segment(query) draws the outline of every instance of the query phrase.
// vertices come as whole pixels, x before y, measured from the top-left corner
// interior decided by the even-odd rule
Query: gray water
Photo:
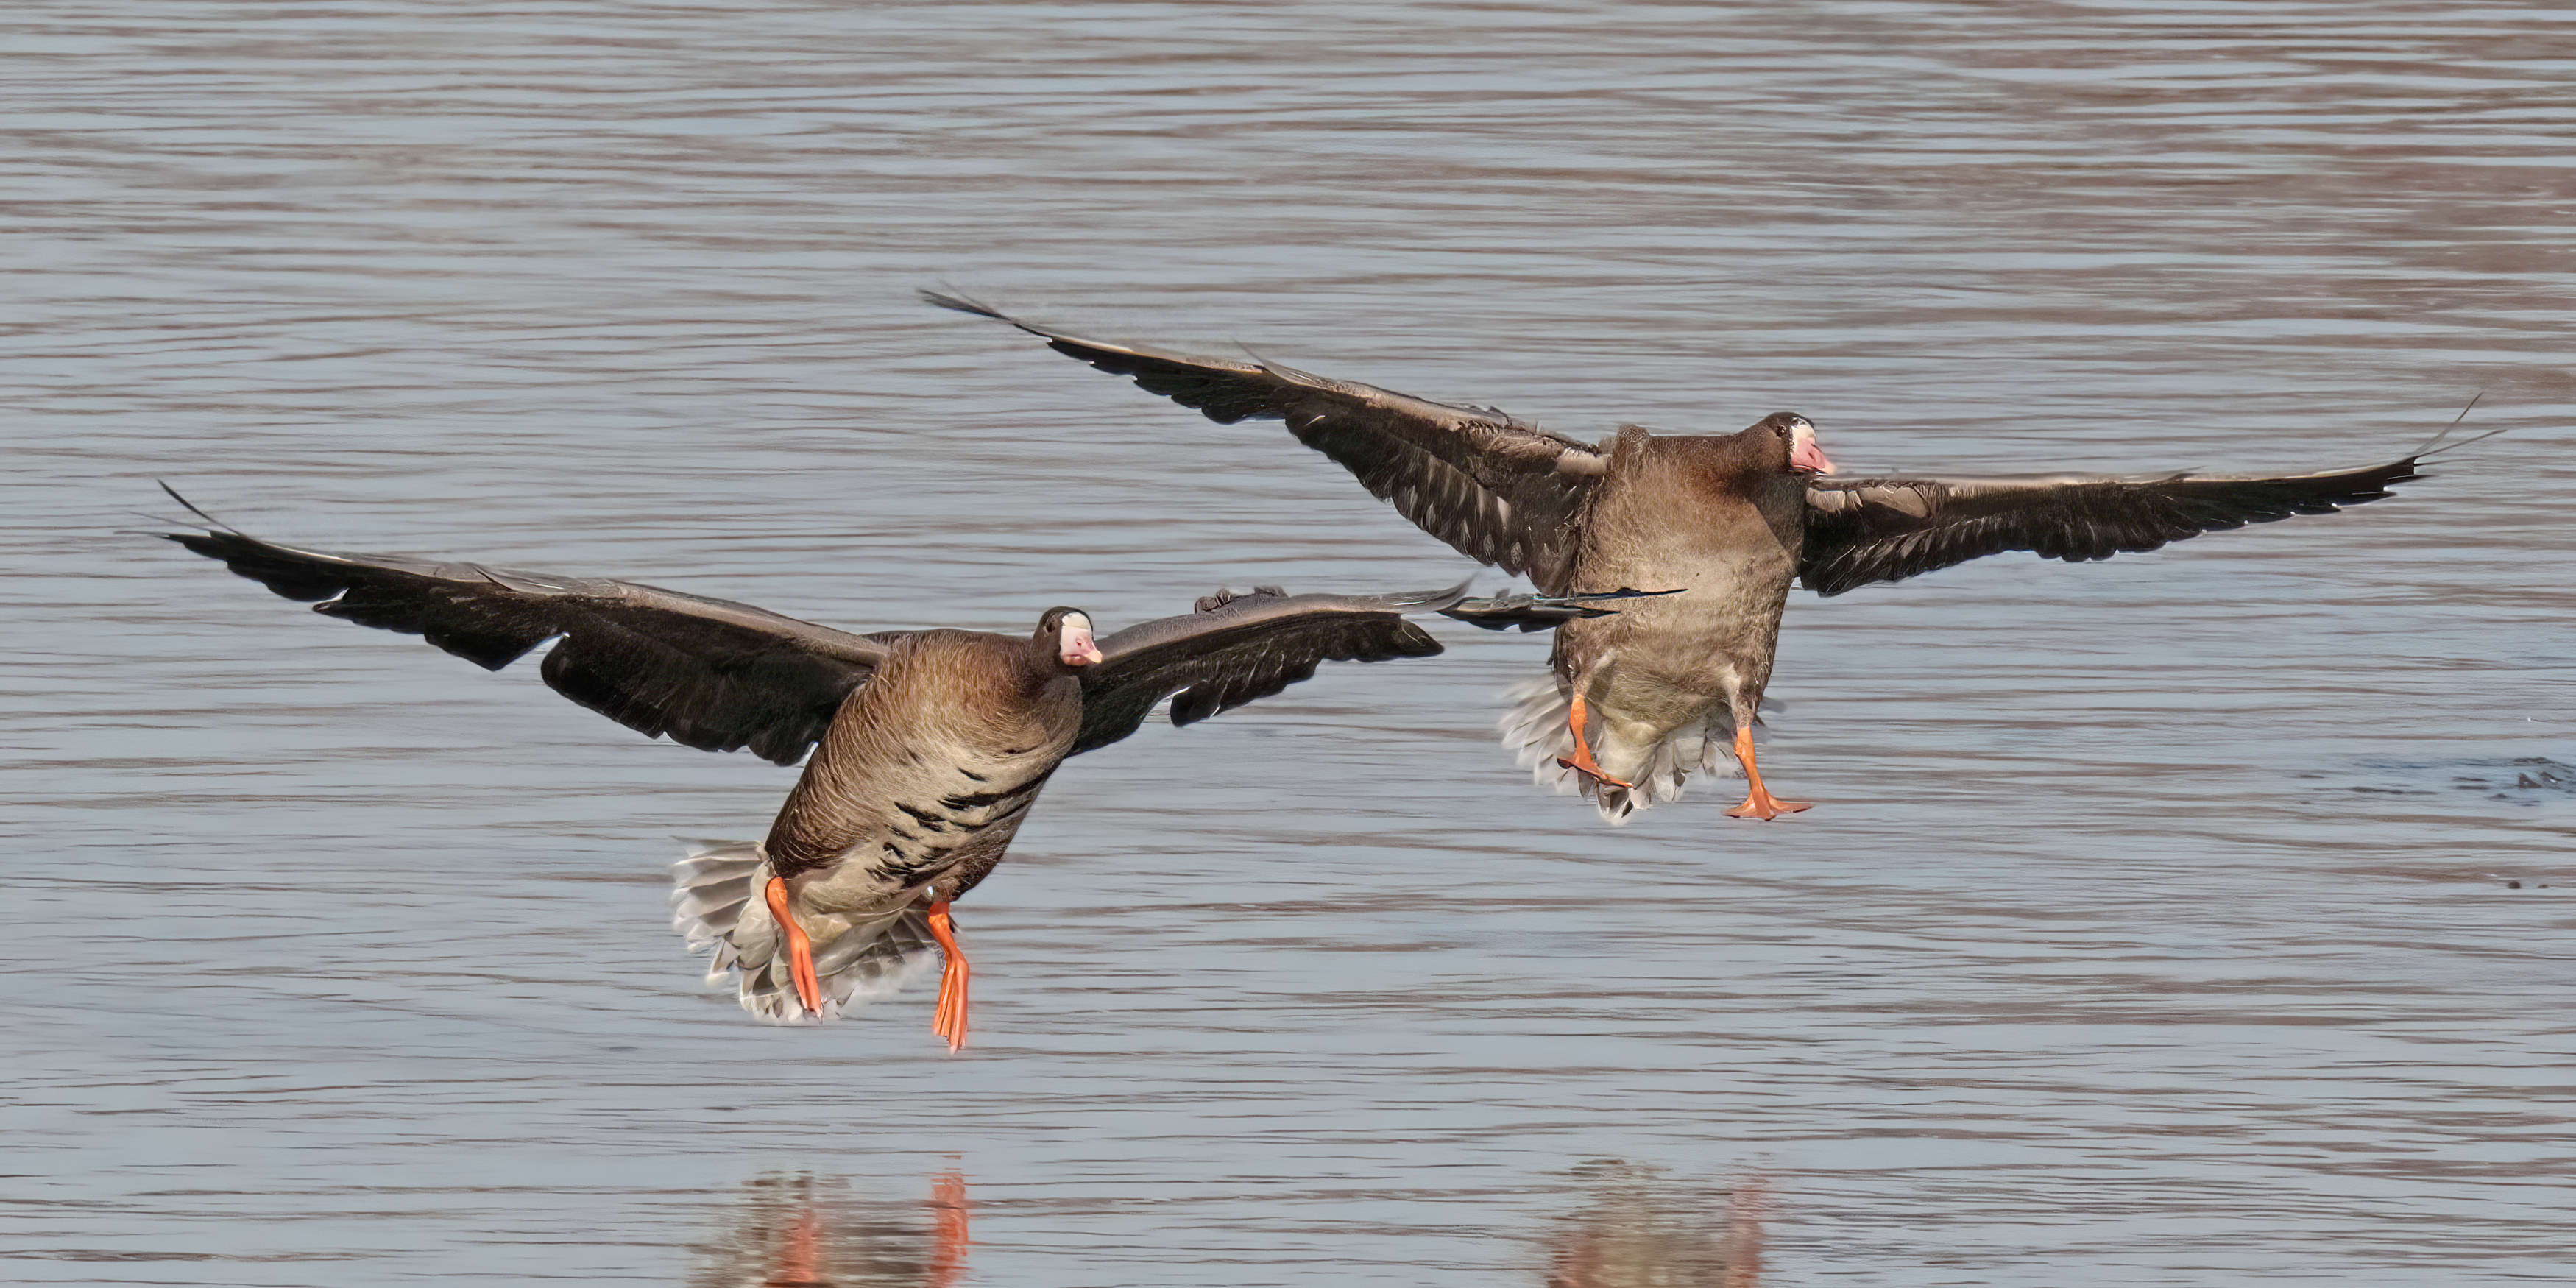
[[[36,3],[10,10],[0,90],[7,580],[0,583],[12,981],[0,1006],[0,1279],[29,1283],[312,1285],[503,1282],[1071,1285],[1496,1285],[1773,1284],[2498,1284],[2576,1280],[2570,925],[2576,922],[2576,613],[2564,534],[2576,480],[2576,11],[2514,4],[1108,4]],[[1439,662],[1330,669],[1280,700],[1073,761],[960,921],[978,965],[975,1045],[948,1057],[919,991],[829,1030],[765,1030],[698,985],[662,903],[674,836],[759,836],[791,774],[638,738],[510,673],[313,615],[148,537],[160,479],[267,537],[649,580],[867,630],[937,623],[1022,631],[1049,604],[1082,604],[1108,625],[1174,612],[1216,585],[1375,590],[1445,585],[1469,569],[1269,423],[1220,428],[910,292],[943,282],[1070,328],[1271,358],[1597,435],[1621,421],[1716,432],[1794,408],[1846,470],[2313,469],[2398,456],[2486,391],[2467,427],[2504,430],[2381,504],[2075,568],[2015,555],[1789,610],[1765,770],[1815,811],[1763,826],[1723,818],[1724,779],[1621,830],[1531,786],[1493,741],[1500,691],[1544,665],[1544,640],[1449,629]]]

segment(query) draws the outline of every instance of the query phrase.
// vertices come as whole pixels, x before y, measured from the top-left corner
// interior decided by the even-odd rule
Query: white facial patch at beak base
[[[1811,424],[1801,422],[1792,428],[1793,445],[1790,460],[1792,468],[1822,475],[1830,475],[1836,472],[1835,467],[1816,444],[1814,430]]]
[[[1077,613],[1065,615],[1060,624],[1060,656],[1064,665],[1074,667],[1097,664],[1103,660],[1103,656],[1096,646],[1092,626],[1087,616]]]

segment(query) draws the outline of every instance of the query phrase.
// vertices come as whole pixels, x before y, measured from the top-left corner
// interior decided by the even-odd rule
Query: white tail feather
[[[1732,731],[1720,732],[1727,719],[1722,707],[1705,720],[1675,729],[1642,755],[1642,765],[1631,774],[1632,789],[1606,785],[1557,762],[1574,754],[1574,740],[1568,723],[1572,697],[1552,673],[1517,684],[1503,695],[1514,705],[1498,722],[1504,744],[1539,785],[1561,794],[1581,793],[1592,798],[1603,818],[1615,826],[1624,825],[1635,812],[1681,797],[1691,772],[1714,772],[1736,764],[1728,748]],[[1607,766],[1631,760],[1634,749],[1596,744],[1594,755]],[[1776,709],[1765,701],[1764,710]]]
[[[765,1021],[780,1024],[814,1023],[796,996],[785,955],[777,952],[777,928],[765,901],[755,898],[770,876],[765,853],[753,842],[705,842],[673,865],[673,929],[685,936],[689,952],[709,952],[708,987],[722,985],[729,973],[737,976],[742,1008]],[[820,1021],[827,1022],[901,990],[927,971],[938,958],[921,910],[908,907],[862,919],[820,918],[821,926],[808,926],[824,1003]]]

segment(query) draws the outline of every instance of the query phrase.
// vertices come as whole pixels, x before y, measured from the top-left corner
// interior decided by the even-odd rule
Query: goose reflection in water
[[[703,1261],[688,1288],[956,1288],[963,1283],[970,1240],[964,1178],[954,1171],[934,1177],[920,1217],[905,1211],[909,1205],[870,1204],[852,1195],[844,1181],[798,1173],[765,1175],[748,1182],[726,1233],[701,1249]],[[1673,1181],[1655,1168],[1612,1162],[1578,1168],[1590,1197],[1550,1238],[1545,1288],[1759,1288],[1767,1195],[1762,1178],[1749,1176],[1723,1195],[1704,1185]]]
[[[1759,1288],[1762,1232],[1768,1196],[1760,1176],[1747,1176],[1722,1198],[1706,1186],[1671,1181],[1656,1169],[1623,1163],[1598,1163],[1577,1170],[1592,1189],[1588,1204],[1567,1218],[1551,1241],[1547,1288]]]
[[[853,1196],[842,1181],[803,1174],[768,1174],[748,1182],[729,1231],[702,1249],[703,1265],[688,1281],[690,1288],[953,1288],[962,1281],[969,1242],[967,1204],[963,1176],[951,1171],[933,1179],[923,1218],[904,1214],[903,1205],[872,1204]]]

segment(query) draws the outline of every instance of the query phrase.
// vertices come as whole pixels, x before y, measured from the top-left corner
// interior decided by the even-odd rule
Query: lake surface
[[[0,1278],[26,1283],[329,1285],[482,1282],[934,1285],[2341,1284],[2566,1282],[2576,1261],[2576,596],[2567,579],[2576,438],[2576,11],[2388,4],[1110,4],[36,3],[9,17],[0,382],[7,389],[0,806],[15,924],[0,1110]],[[1721,432],[1794,408],[1845,470],[2318,469],[2394,458],[2485,392],[2467,427],[2506,430],[2375,505],[2076,568],[2016,555],[1789,609],[1766,773],[1816,810],[1764,826],[1723,818],[1724,778],[1622,830],[1531,786],[1494,741],[1501,691],[1544,666],[1544,639],[1451,629],[1440,662],[1332,669],[1279,700],[1071,762],[960,922],[978,966],[975,1044],[953,1059],[931,1038],[926,990],[828,1030],[766,1030],[698,984],[663,906],[674,836],[760,836],[791,773],[636,738],[539,686],[310,613],[137,532],[172,514],[154,478],[262,536],[644,579],[868,630],[939,623],[1016,631],[1059,602],[1117,624],[1176,611],[1217,585],[1376,590],[1446,585],[1469,568],[1270,423],[1221,428],[911,292],[944,283],[1071,329],[1273,359],[1600,435],[1621,421]]]

